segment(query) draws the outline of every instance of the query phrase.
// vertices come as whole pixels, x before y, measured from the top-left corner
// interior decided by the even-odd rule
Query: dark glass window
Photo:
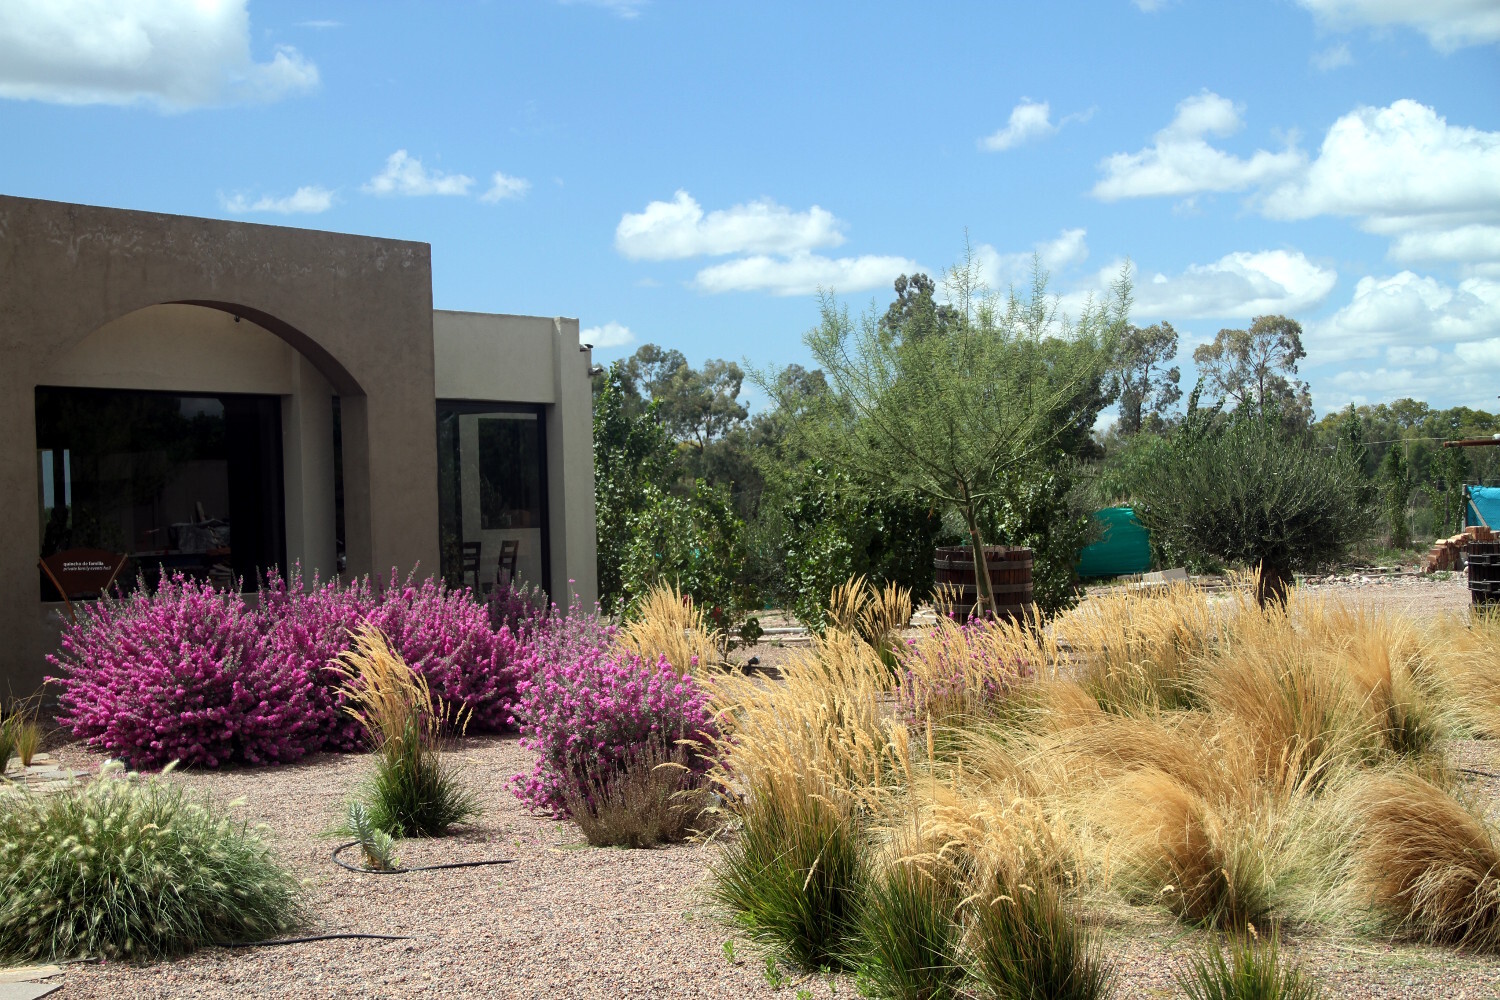
[[[284,508],[279,397],[220,394],[194,395],[118,390],[38,387],[36,408],[41,556],[87,547],[130,556],[120,584],[128,588],[138,578],[153,586],[163,572],[179,571],[226,586],[237,579],[248,589],[267,568],[284,563]],[[57,600],[56,589],[42,576],[42,599]]]
[[[443,577],[453,586],[469,585],[483,594],[499,580],[539,585],[550,592],[544,424],[541,407],[440,401],[438,407],[440,538]]]

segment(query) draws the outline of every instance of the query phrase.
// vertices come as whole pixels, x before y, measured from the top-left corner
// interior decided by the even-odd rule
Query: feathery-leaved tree
[[[962,261],[943,276],[949,308],[921,323],[894,323],[871,310],[856,323],[830,293],[821,297],[821,323],[804,337],[830,389],[796,425],[813,455],[877,492],[908,495],[961,516],[975,552],[976,586],[982,610],[995,611],[996,603],[984,561],[983,510],[1014,488],[1016,473],[1050,453],[1059,439],[1072,432],[1078,403],[1098,383],[1112,354],[1113,340],[1126,325],[1130,296],[1128,273],[1123,274],[1106,303],[1090,306],[1075,324],[1062,320],[1037,322],[1036,309],[1056,311],[1054,302],[997,297],[984,284],[978,258],[970,248]],[[775,378],[759,372],[757,382],[775,399]],[[1045,273],[1036,265],[1036,278],[1045,289]]]

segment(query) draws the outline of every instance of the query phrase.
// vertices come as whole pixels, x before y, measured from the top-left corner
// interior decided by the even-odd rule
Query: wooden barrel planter
[[[1035,615],[1032,578],[1033,552],[1027,547],[985,546],[984,552],[999,617],[1014,620],[1026,620]],[[978,600],[972,547],[963,546],[937,547],[934,561],[935,575],[936,610],[941,614],[949,615],[960,621],[966,621],[976,608]]]
[[[1500,604],[1500,542],[1487,542],[1469,541],[1465,551],[1468,563],[1468,582],[1472,603],[1476,605]]]

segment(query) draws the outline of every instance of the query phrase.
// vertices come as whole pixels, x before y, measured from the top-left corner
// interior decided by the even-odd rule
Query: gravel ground
[[[594,850],[584,845],[574,825],[529,816],[506,787],[507,776],[530,767],[531,757],[511,739],[473,739],[457,750],[484,802],[484,817],[457,837],[400,844],[405,864],[501,857],[518,859],[508,866],[390,876],[361,875],[341,870],[327,860],[334,842],[319,834],[337,821],[344,799],[369,769],[367,756],[320,755],[287,767],[170,776],[226,800],[245,797],[244,818],[270,825],[278,852],[296,875],[310,881],[309,896],[317,931],[354,931],[407,935],[413,940],[388,942],[333,941],[274,948],[205,951],[177,961],[144,967],[112,964],[72,966],[64,976],[60,998],[118,998],[533,997],[754,997],[775,995],[742,942],[739,964],[727,963],[721,947],[729,933],[706,913],[698,887],[712,847],[680,847],[650,851]],[[74,749],[62,752],[63,762],[79,768],[96,763]]]
[[[204,951],[174,962],[145,966],[110,964],[69,966],[56,996],[66,998],[166,998],[645,997],[793,997],[803,988],[817,998],[858,995],[849,980],[795,979],[778,991],[767,982],[761,958],[715,918],[702,894],[705,867],[716,847],[684,846],[648,851],[588,849],[573,825],[528,815],[507,788],[508,775],[530,768],[531,758],[513,739],[471,739],[456,751],[481,797],[485,814],[456,837],[401,844],[405,864],[512,856],[513,865],[396,876],[361,875],[340,870],[327,859],[334,842],[322,834],[339,819],[343,803],[371,766],[367,756],[324,754],[281,768],[172,774],[166,780],[188,783],[225,801],[244,797],[243,818],[266,825],[283,861],[307,884],[315,932],[351,931],[406,935],[410,941],[334,941],[261,949]],[[1293,935],[1287,948],[1328,978],[1332,998],[1500,998],[1500,959],[1370,939]],[[1172,974],[1197,939],[1164,917],[1126,908],[1096,915],[1109,954],[1123,972],[1122,997],[1178,997]],[[1463,578],[1372,578],[1311,583],[1346,599],[1426,616],[1468,607]],[[1469,741],[1453,749],[1463,767],[1500,774],[1500,745]],[[95,771],[100,759],[71,745],[52,751],[60,766]],[[1477,791],[1500,803],[1500,779],[1475,777]],[[725,960],[724,941],[735,939],[735,961]]]
[[[207,950],[177,961],[142,967],[114,963],[68,967],[57,996],[67,998],[179,998],[636,997],[794,997],[800,988],[819,998],[857,995],[850,980],[798,979],[778,991],[767,983],[761,958],[737,936],[734,963],[725,959],[723,942],[732,936],[707,907],[700,888],[713,847],[689,846],[647,851],[589,849],[571,824],[529,816],[506,788],[505,778],[531,763],[514,739],[472,739],[457,751],[483,797],[485,816],[457,837],[401,844],[405,864],[514,856],[514,865],[397,876],[358,875],[337,868],[327,860],[333,842],[320,834],[336,821],[344,798],[369,769],[368,757],[323,755],[282,768],[170,775],[225,800],[245,797],[244,818],[266,823],[285,863],[306,881],[317,931],[360,931],[411,936],[409,942],[334,941],[265,949]],[[1500,996],[1500,959],[1376,940],[1320,935],[1290,937],[1287,948],[1329,979],[1332,998],[1471,998]],[[1197,938],[1162,916],[1123,907],[1093,916],[1103,930],[1106,949],[1123,974],[1122,997],[1177,996],[1172,975]],[[1472,741],[1454,749],[1463,766],[1500,772],[1500,747]],[[91,770],[99,760],[71,746],[56,752],[64,766]],[[1491,796],[1500,782],[1479,778]]]

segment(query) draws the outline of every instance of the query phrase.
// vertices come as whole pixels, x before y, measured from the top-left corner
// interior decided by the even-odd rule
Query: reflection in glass
[[[537,584],[550,591],[547,545],[544,430],[540,407],[472,403],[440,402],[438,408],[440,539],[443,577],[452,586],[471,586],[480,594],[488,591],[498,582]]]
[[[226,586],[237,580],[252,589],[261,572],[284,561],[280,404],[278,397],[178,394],[134,391],[40,387],[36,391],[40,556],[81,548],[101,549],[131,557],[119,585],[129,588],[138,576],[151,586],[163,572],[179,571]],[[43,579],[42,599],[58,600],[54,587]]]

